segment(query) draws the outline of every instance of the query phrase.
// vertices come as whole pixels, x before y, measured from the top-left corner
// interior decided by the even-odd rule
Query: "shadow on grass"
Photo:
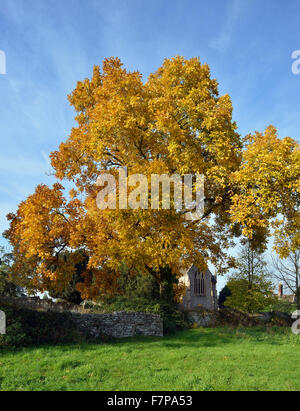
[[[104,348],[108,349],[117,345],[130,348],[134,346],[141,350],[148,349],[150,344],[159,348],[179,349],[189,347],[194,348],[223,346],[225,344],[237,344],[245,341],[253,343],[261,343],[273,345],[284,345],[293,335],[289,328],[282,328],[276,327],[269,329],[263,327],[243,328],[228,328],[200,328],[181,331],[161,337],[142,337],[142,336],[119,339],[112,339],[105,341],[102,340],[90,342],[82,342],[51,345],[47,345],[20,347],[0,347],[0,355],[19,352],[29,353],[38,349],[45,351],[50,350],[54,347],[61,352],[67,352],[71,350],[86,351],[97,351],[100,345]],[[281,338],[286,335],[286,341]]]

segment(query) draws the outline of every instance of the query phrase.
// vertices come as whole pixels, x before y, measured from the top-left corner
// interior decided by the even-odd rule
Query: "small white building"
[[[206,309],[211,310],[215,310],[218,308],[217,297],[216,282],[216,277],[211,273],[208,268],[205,272],[201,272],[194,264],[184,273],[184,275],[178,280],[186,286],[186,293],[182,301],[181,307],[187,310],[192,310],[200,306]]]

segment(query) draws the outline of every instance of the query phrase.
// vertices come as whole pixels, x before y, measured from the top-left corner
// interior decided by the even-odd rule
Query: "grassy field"
[[[290,330],[234,329],[193,329],[162,338],[139,338],[115,341],[98,345],[94,344],[49,346],[14,349],[0,349],[0,390],[7,390],[300,390],[300,336],[293,335]]]

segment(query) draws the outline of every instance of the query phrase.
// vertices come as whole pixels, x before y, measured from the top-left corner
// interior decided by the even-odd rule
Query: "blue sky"
[[[7,64],[6,75],[0,75],[0,133],[1,139],[0,162],[0,230],[7,228],[6,213],[15,210],[19,202],[33,192],[36,185],[42,182],[52,184],[48,155],[67,137],[74,122],[74,114],[66,98],[78,81],[91,75],[93,64],[100,64],[104,57],[119,56],[128,69],[140,70],[145,78],[159,67],[165,57],[171,57],[179,54],[186,57],[199,56],[202,61],[210,64],[213,76],[220,82],[220,93],[230,93],[234,107],[234,118],[237,122],[239,132],[243,135],[256,130],[263,130],[268,124],[274,124],[282,137],[287,135],[299,139],[300,131],[299,114],[300,76],[292,73],[292,52],[300,48],[300,36],[299,27],[300,5],[298,0],[165,0],[0,0],[0,49],[6,53]]]

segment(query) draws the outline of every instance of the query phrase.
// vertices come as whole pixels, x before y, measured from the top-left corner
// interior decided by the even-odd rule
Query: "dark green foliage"
[[[23,296],[24,294],[22,289],[9,280],[10,266],[10,261],[11,257],[10,254],[5,254],[3,249],[1,247],[0,249],[0,296],[11,297]]]
[[[231,292],[229,287],[226,284],[223,289],[220,291],[219,295],[218,304],[220,308],[224,308],[224,304],[227,298],[227,297],[231,296]]]
[[[2,264],[0,267],[0,296],[14,297],[18,295],[19,290],[17,286],[13,283],[9,281],[8,276],[8,275],[5,269],[4,270]]]
[[[145,275],[131,276],[125,266],[124,266],[122,270],[118,281],[119,287],[119,293],[121,297],[125,297],[129,300],[138,298],[152,300],[159,300],[159,286],[156,280],[153,276],[149,275]]]
[[[83,282],[82,273],[86,270],[88,262],[88,257],[84,257],[82,262],[75,265],[76,271],[72,279],[69,284],[64,290],[60,292],[56,290],[49,290],[50,297],[57,299],[61,299],[73,304],[79,305],[83,300],[79,292],[76,287],[78,283]],[[69,254],[66,252],[60,257],[67,259]]]
[[[272,313],[273,311],[278,312],[291,313],[297,310],[296,303],[294,303],[294,304],[288,301],[279,299],[276,299],[272,305],[266,307],[263,311],[267,312],[271,311]]]
[[[174,332],[178,329],[186,328],[190,326],[185,313],[179,311],[174,301],[173,285],[176,280],[169,269],[162,269],[160,273],[160,282],[153,275],[141,275],[132,277],[124,267],[119,280],[120,290],[120,294],[106,299],[102,299],[99,306],[94,306],[94,311],[108,312],[121,311],[151,312],[159,314],[163,318],[164,326],[164,333],[170,333]]]
[[[169,302],[161,302],[159,305],[159,313],[163,319],[164,333],[166,334],[170,333],[174,333],[175,331],[190,328],[192,325],[190,321],[187,313],[178,310],[176,304]]]
[[[0,310],[4,311],[6,315],[6,335],[0,336],[0,346],[23,346],[47,344],[55,344],[69,342],[73,342],[79,339],[79,336],[74,322],[73,322],[71,314],[67,313],[45,312],[41,312],[17,308],[9,304],[5,304],[1,303]]]

